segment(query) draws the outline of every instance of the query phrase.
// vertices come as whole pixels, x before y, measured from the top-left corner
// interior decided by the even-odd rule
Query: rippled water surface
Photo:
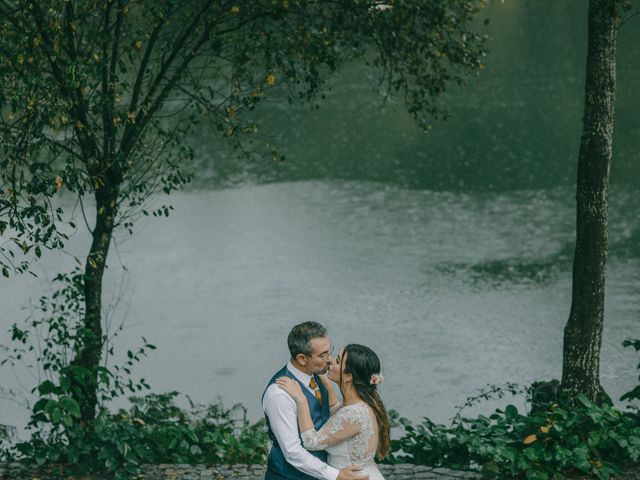
[[[163,220],[148,220],[136,236],[118,241],[117,253],[129,272],[124,274],[115,257],[107,276],[109,292],[120,292],[128,307],[114,310],[113,322],[126,315],[126,330],[119,342],[121,351],[135,346],[143,335],[159,348],[136,369],[157,391],[180,390],[199,402],[210,402],[220,394],[227,404],[245,402],[252,417],[259,416],[259,398],[267,378],[287,360],[286,336],[291,325],[304,320],[318,320],[328,327],[336,347],[351,342],[365,343],[379,352],[385,371],[384,397],[388,406],[415,420],[426,414],[444,422],[471,392],[488,383],[521,382],[560,377],[562,333],[570,302],[570,258],[573,235],[572,195],[564,190],[469,195],[410,190],[373,183],[335,182],[303,182],[247,187],[224,191],[179,194],[174,200],[175,215]],[[622,191],[612,199],[612,252],[608,273],[606,318],[602,361],[602,382],[614,398],[633,386],[636,358],[619,344],[638,330],[640,307],[640,265],[637,244],[630,245],[640,232],[639,197]],[[44,287],[43,281],[25,277],[12,280],[10,297],[2,298],[5,311],[16,312],[29,296]],[[61,255],[41,263],[42,279],[72,261]],[[77,237],[68,250],[81,249],[87,238]],[[21,315],[4,316],[2,328]],[[15,411],[3,403],[3,417]]]

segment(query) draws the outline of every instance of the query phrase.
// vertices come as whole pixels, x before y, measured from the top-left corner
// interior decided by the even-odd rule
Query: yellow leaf
[[[141,426],[144,426],[145,424],[144,420],[143,420],[139,418],[133,418],[132,421],[132,423],[135,423]]]
[[[526,437],[523,442],[525,444],[530,444],[536,441],[537,440],[537,436],[535,434],[531,434]]]
[[[233,14],[239,14],[240,12],[240,7],[238,6],[232,6],[230,10],[230,13]]]
[[[540,429],[541,432],[544,433],[548,433],[550,430],[550,426],[541,426]]]
[[[274,86],[276,82],[276,76],[270,73],[265,78],[265,83],[269,86]]]
[[[57,176],[55,180],[55,184],[56,190],[58,190],[62,187],[63,183],[63,181],[61,177],[59,176]]]
[[[139,40],[135,42],[135,46],[137,49],[141,49],[143,45],[142,41]]]

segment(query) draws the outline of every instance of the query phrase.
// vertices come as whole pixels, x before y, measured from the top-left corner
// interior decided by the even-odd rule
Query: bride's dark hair
[[[375,414],[378,426],[378,442],[376,454],[379,459],[383,459],[389,454],[390,448],[390,428],[389,419],[385,408],[377,389],[377,385],[371,383],[371,377],[375,374],[380,374],[380,362],[378,357],[374,351],[365,346],[357,344],[349,344],[344,348],[342,361],[345,361],[344,372],[352,374],[354,388],[362,400],[369,405]],[[341,369],[340,382],[340,387],[342,390],[342,371]]]

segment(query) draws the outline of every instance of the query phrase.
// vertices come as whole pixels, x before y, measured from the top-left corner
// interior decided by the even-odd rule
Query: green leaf
[[[67,428],[71,428],[72,427],[74,422],[72,417],[68,415],[63,415],[62,418],[62,422]]]
[[[44,409],[46,405],[49,401],[49,399],[43,398],[41,398],[35,403],[32,409],[33,412],[36,413],[44,410]]]
[[[44,411],[49,415],[51,415],[54,409],[58,407],[58,402],[54,400],[46,399],[46,403],[44,407]]]
[[[71,379],[66,375],[61,375],[60,380],[60,387],[63,392],[69,392],[69,391],[71,387]]]
[[[47,458],[47,453],[45,450],[37,449],[34,456],[37,464],[42,465],[46,462]]]
[[[593,403],[583,394],[582,393],[577,395],[577,399],[585,406],[589,408],[592,407],[593,407]]]
[[[41,395],[46,395],[50,394],[54,392],[56,388],[55,384],[49,380],[46,380],[43,382],[38,386],[38,390]]]
[[[112,458],[110,457],[105,460],[105,466],[108,471],[113,471],[117,466],[117,462]]]
[[[52,410],[51,415],[51,420],[53,424],[59,424],[61,420],[62,416],[62,411],[58,408],[57,407]]]
[[[73,416],[80,419],[81,414],[79,405],[74,399],[64,396],[59,399],[61,407]]]

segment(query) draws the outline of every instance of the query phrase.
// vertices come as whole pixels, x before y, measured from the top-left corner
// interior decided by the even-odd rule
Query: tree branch
[[[102,92],[101,96],[102,106],[103,138],[103,155],[108,158],[110,153],[113,128],[113,118],[110,89],[112,89],[111,84],[109,64],[109,37],[111,10],[113,6],[113,2],[109,1],[105,10],[103,19],[102,44],[101,72],[102,78]],[[117,38],[115,38],[113,43],[117,43]]]
[[[138,71],[131,99],[129,111],[136,111],[142,84],[144,77],[153,49],[158,38],[163,25],[161,21],[153,30],[148,43],[146,47],[144,55]]]
[[[44,15],[38,2],[33,2],[33,11],[37,29],[44,40],[46,56],[51,67],[54,77],[67,97],[72,100],[71,113],[75,120],[80,122],[83,126],[74,125],[74,130],[79,139],[85,154],[90,158],[98,159],[99,153],[95,138],[86,133],[88,124],[86,104],[79,87],[74,88],[68,84],[63,73],[60,69],[58,62],[52,58],[51,49],[52,41],[45,27]],[[73,45],[73,32],[67,32],[68,37]]]

